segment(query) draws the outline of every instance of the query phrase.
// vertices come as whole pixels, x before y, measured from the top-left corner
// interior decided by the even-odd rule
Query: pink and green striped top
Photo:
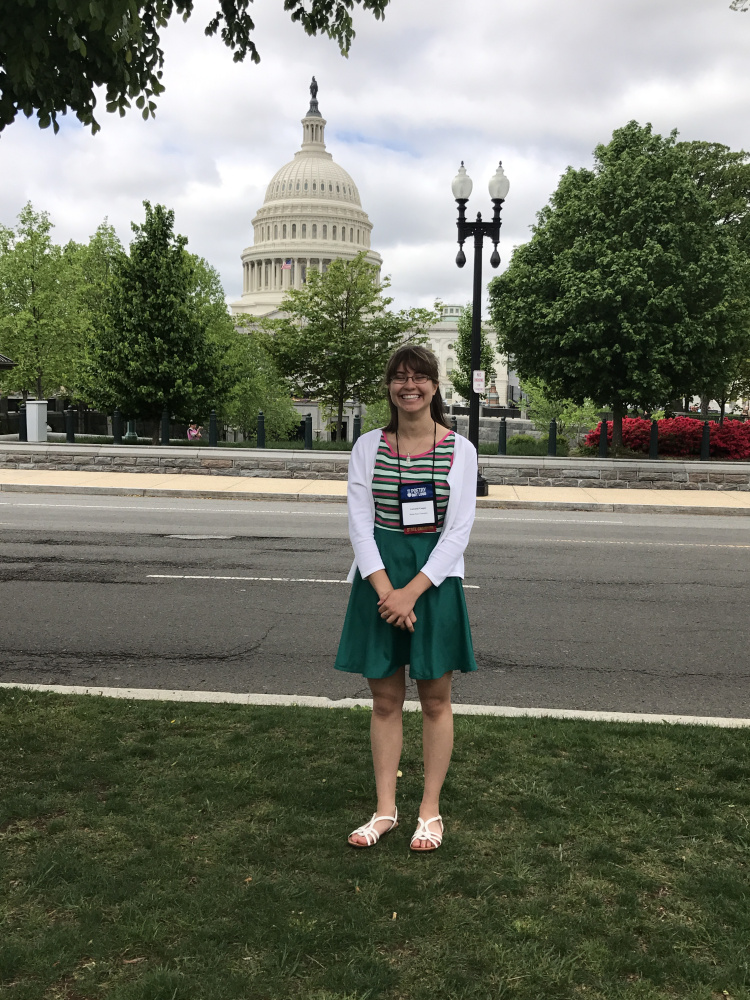
[[[400,523],[398,499],[399,471],[398,457],[383,432],[381,438],[376,458],[372,486],[375,509],[375,526],[391,530],[402,531]],[[454,445],[454,431],[449,431],[435,446],[434,476],[438,514],[438,529],[442,528],[450,490],[446,481],[452,465]],[[401,483],[429,481],[433,479],[433,448],[425,452],[408,458],[400,456]]]

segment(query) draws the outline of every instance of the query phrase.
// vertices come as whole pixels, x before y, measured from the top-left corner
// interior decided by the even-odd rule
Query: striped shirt
[[[391,447],[384,433],[381,433],[381,439],[376,458],[372,484],[376,526],[391,530],[402,531],[398,503],[399,463],[397,454]],[[438,531],[442,528],[450,490],[446,480],[452,466],[454,445],[454,431],[449,431],[437,444],[434,450],[434,476],[438,514]],[[408,458],[400,456],[400,483],[433,481],[433,448],[425,452]]]

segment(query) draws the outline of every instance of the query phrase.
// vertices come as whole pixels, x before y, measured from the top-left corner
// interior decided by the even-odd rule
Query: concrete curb
[[[346,503],[346,497],[330,494],[294,493],[283,493],[255,491],[244,493],[238,491],[155,488],[50,485],[16,484],[0,483],[0,492],[88,495],[95,496],[99,495],[141,497],[160,497],[194,499],[231,500],[254,500],[296,502],[312,501],[317,502]]]
[[[736,516],[750,516],[750,508],[681,505],[673,504],[621,503],[604,503],[592,501],[558,501],[496,500],[479,498],[477,502],[477,508],[586,511],[604,512],[661,514]]]
[[[372,700],[347,698],[335,700],[323,697],[222,692],[48,685],[0,682],[0,688],[68,695],[84,695],[125,699],[170,702],[253,705],[258,706],[294,706],[333,709],[372,708]],[[750,728],[750,719],[672,715],[664,714],[605,712],[579,710],[511,707],[507,706],[453,704],[453,712],[457,715],[476,715],[515,718],[552,718],[604,722],[649,723],[710,726],[724,728]],[[406,711],[420,711],[419,702],[407,701],[403,705]]]
[[[144,497],[159,497],[193,499],[261,501],[346,503],[346,496],[323,493],[284,493],[255,491],[244,493],[237,491],[154,488],[58,485],[0,483],[0,492],[14,493]],[[514,509],[661,514],[734,516],[750,516],[750,508],[682,504],[614,503],[590,501],[522,500],[478,498],[477,509]],[[674,498],[674,491],[670,491],[670,496]]]

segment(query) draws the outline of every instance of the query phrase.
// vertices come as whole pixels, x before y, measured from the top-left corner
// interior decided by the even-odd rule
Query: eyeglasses
[[[422,374],[408,375],[401,373],[397,373],[391,377],[391,381],[398,384],[405,384],[410,379],[416,386],[433,380],[428,375]]]

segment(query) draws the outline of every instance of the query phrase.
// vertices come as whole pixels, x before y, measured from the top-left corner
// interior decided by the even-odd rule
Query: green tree
[[[544,382],[538,379],[528,379],[520,381],[520,386],[527,398],[527,413],[537,429],[545,433],[549,433],[549,426],[552,420],[556,420],[558,432],[563,435],[572,430],[575,440],[579,437],[582,430],[592,428],[599,419],[597,408],[590,399],[586,399],[583,405],[579,405],[569,399],[559,399],[554,397]]]
[[[256,433],[258,411],[263,410],[267,435],[274,440],[284,440],[299,426],[299,417],[292,403],[288,385],[279,373],[265,345],[265,339],[246,317],[234,318],[228,313],[225,295],[218,272],[204,259],[189,255],[193,268],[193,297],[205,320],[207,338],[214,347],[219,370],[215,406],[219,419],[233,427],[239,428],[247,438]]]
[[[729,232],[715,223],[714,210],[705,189],[696,183],[691,160],[676,144],[676,132],[665,138],[633,122],[615,131],[610,144],[596,147],[594,170],[568,168],[550,202],[540,213],[530,242],[516,250],[508,270],[490,283],[491,309],[500,349],[512,356],[520,378],[542,378],[554,396],[582,404],[587,397],[614,410],[614,446],[621,446],[621,420],[628,404],[650,409],[695,390],[700,378],[718,371],[723,357],[732,356],[748,325],[748,261]]]
[[[102,331],[106,325],[114,276],[118,264],[124,256],[124,250],[114,229],[105,218],[87,244],[78,244],[72,241],[63,248],[63,257],[75,271],[78,279],[76,309],[81,332],[79,345],[68,371],[65,383],[67,394],[75,398],[86,399],[86,344],[95,331]]]
[[[732,357],[728,358],[718,377],[714,379],[711,385],[703,389],[701,396],[701,412],[707,418],[710,399],[714,399],[719,404],[720,412],[719,425],[723,425],[727,404],[731,401],[750,397],[750,345],[748,345],[748,355],[736,354]]]
[[[106,88],[106,110],[123,116],[133,101],[146,119],[155,113],[155,98],[165,90],[162,80],[164,58],[159,34],[174,14],[186,20],[193,14],[194,0],[4,0],[0,24],[0,131],[14,121],[19,110],[29,117],[36,111],[40,127],[59,129],[57,115],[73,111],[80,121],[97,131],[101,128],[94,116],[98,87]],[[382,19],[389,0],[284,0],[284,7],[310,36],[322,32],[338,42],[343,55],[347,55],[354,35],[351,12],[356,5]],[[204,30],[208,36],[219,32],[223,41],[234,53],[234,61],[241,61],[249,54],[253,63],[261,60],[252,36],[255,25],[249,13],[250,0],[220,0],[219,8]]]
[[[390,408],[387,396],[383,396],[367,404],[366,411],[362,419],[362,423],[361,428],[363,433],[386,426],[390,420]]]
[[[105,219],[97,228],[87,244],[80,247],[80,264],[84,281],[83,297],[92,327],[99,329],[105,324],[114,277],[125,256],[125,252],[113,226]]]
[[[280,306],[287,318],[265,322],[265,329],[270,333],[267,342],[281,372],[289,381],[295,394],[314,398],[336,415],[336,436],[340,440],[343,427],[343,411],[346,400],[355,397],[365,404],[382,396],[382,378],[387,360],[396,346],[405,341],[420,343],[426,341],[426,330],[440,319],[437,311],[414,309],[395,313],[388,310],[392,299],[382,294],[390,282],[379,280],[377,269],[366,261],[363,251],[350,261],[333,260],[324,274],[310,269],[304,288],[291,290]]]
[[[687,143],[679,143],[677,147],[688,157],[696,183],[708,198],[711,206],[715,225],[735,244],[735,253],[747,257],[750,253],[750,154],[743,150],[733,151],[723,144],[694,141]],[[704,415],[707,415],[709,399],[714,399],[719,403],[722,423],[727,402],[748,393],[748,359],[750,355],[750,325],[747,325],[744,337],[738,332],[736,336],[721,344],[714,364],[705,367],[700,374],[693,391],[702,397]]]
[[[192,273],[191,278],[191,300],[201,315],[208,337],[219,347],[219,353],[231,346],[236,331],[234,322],[227,309],[225,293],[217,270],[204,259],[196,255],[185,253]]]
[[[53,395],[70,382],[83,346],[85,319],[80,307],[82,277],[77,257],[52,242],[52,224],[47,212],[37,212],[29,202],[19,214],[16,230],[0,226],[0,336],[4,349],[17,363],[15,368],[0,374],[0,385],[7,391],[23,391],[24,398],[31,392],[41,399]]]
[[[467,303],[460,315],[457,324],[458,334],[456,345],[456,365],[449,376],[455,390],[464,400],[469,400],[472,386],[471,351],[472,305]],[[480,356],[480,370],[484,370],[487,389],[496,376],[495,361],[495,352],[483,324],[481,331]],[[480,395],[481,400],[486,398],[486,393]]]
[[[750,252],[750,153],[743,150],[735,151],[722,144],[699,141],[677,143],[675,148],[686,156],[695,182],[709,200],[715,222],[728,234],[732,235],[739,246]]]
[[[239,428],[248,439],[256,435],[258,412],[264,413],[266,434],[269,440],[286,440],[299,426],[300,416],[293,406],[288,384],[281,376],[267,346],[267,337],[240,321],[240,330],[233,329],[230,337],[223,341],[226,346],[224,360],[230,372],[230,384],[219,411],[224,421],[231,426]],[[243,332],[242,325],[246,326],[247,332]]]
[[[174,213],[159,205],[153,207],[144,201],[146,217],[143,225],[131,224],[135,235],[128,254],[116,260],[104,327],[92,330],[85,381],[89,397],[103,409],[118,408],[129,417],[157,421],[165,407],[173,415],[184,420],[205,418],[223,387],[219,348],[208,336],[209,319],[204,296],[196,279],[196,261],[185,251],[186,237],[174,235]]]

